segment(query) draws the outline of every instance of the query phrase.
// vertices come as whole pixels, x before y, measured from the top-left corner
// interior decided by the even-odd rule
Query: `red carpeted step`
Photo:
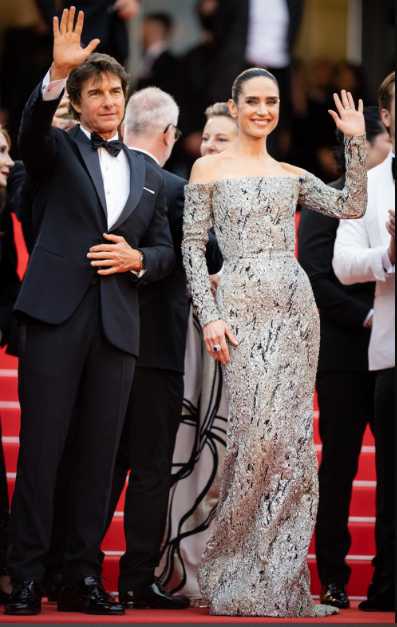
[[[349,553],[352,555],[375,554],[374,527],[374,519],[369,518],[364,522],[357,522],[355,518],[350,521],[350,530],[352,538],[352,544]],[[114,519],[110,529],[104,540],[103,549],[106,551],[125,551],[125,539],[123,526],[124,522],[122,515],[117,515]],[[315,543],[313,538],[310,549],[310,553],[314,555],[315,549]]]
[[[366,595],[368,584],[371,581],[373,570],[371,562],[372,556],[360,556],[360,558],[353,559],[349,559],[348,562],[352,568],[352,574],[348,589],[350,596],[363,597]],[[107,554],[104,566],[104,578],[105,584],[108,589],[113,591],[117,590],[117,586],[120,554]],[[315,563],[312,557],[309,562],[312,579],[312,588],[313,594],[319,594],[320,590],[320,586]]]
[[[20,414],[19,403],[16,401],[9,401],[5,402],[0,401],[0,418],[2,429],[3,436],[14,437],[19,435],[20,421]]]

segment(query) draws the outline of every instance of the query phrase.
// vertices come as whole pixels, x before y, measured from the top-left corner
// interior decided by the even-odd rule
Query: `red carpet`
[[[259,617],[241,618],[209,616],[206,609],[192,609],[180,612],[172,611],[157,611],[141,610],[129,611],[125,616],[113,618],[61,613],[55,612],[53,606],[46,606],[43,613],[36,617],[28,617],[24,619],[16,617],[13,621],[13,617],[0,616],[0,622],[28,623],[33,624],[37,623],[46,624],[79,623],[103,624],[110,623],[132,624],[137,623],[158,623],[165,624],[170,623],[189,624],[206,623],[210,624],[229,623],[237,624],[242,623],[320,623],[319,619],[305,618],[291,620]],[[327,618],[327,624],[394,624],[394,614],[386,613],[373,613],[369,614],[361,612],[355,608],[341,612],[339,615]]]

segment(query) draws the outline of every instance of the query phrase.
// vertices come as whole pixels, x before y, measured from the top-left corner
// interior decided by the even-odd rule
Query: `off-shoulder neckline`
[[[205,183],[188,183],[187,187],[199,187],[206,188],[213,187],[219,184],[225,183],[240,182],[249,180],[255,181],[259,180],[282,179],[289,179],[293,180],[300,181],[306,176],[306,172],[300,176],[290,175],[257,175],[255,176],[249,175],[238,177],[228,177],[212,181]]]

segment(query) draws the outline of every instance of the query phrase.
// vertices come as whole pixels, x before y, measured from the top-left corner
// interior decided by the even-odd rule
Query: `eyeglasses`
[[[164,134],[167,133],[170,128],[174,128],[175,134],[175,142],[178,142],[183,136],[183,134],[181,130],[173,124],[171,123],[165,128],[164,133]]]

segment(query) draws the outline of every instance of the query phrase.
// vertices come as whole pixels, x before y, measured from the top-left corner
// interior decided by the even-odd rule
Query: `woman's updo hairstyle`
[[[241,73],[235,80],[233,84],[232,91],[232,97],[233,101],[237,104],[240,96],[242,94],[243,86],[245,83],[255,78],[260,78],[258,77],[266,78],[272,80],[279,88],[279,84],[276,78],[272,73],[267,70],[263,68],[250,68]]]

